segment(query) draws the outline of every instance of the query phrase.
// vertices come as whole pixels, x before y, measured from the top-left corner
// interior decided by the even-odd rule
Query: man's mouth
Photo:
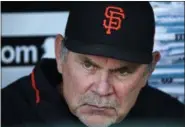
[[[82,104],[80,111],[81,109],[81,113],[89,114],[94,115],[111,116],[115,115],[116,111],[113,107],[103,106],[94,105],[90,104],[84,104],[83,106]]]
[[[102,110],[106,109],[110,109],[112,107],[104,106],[94,105],[90,104],[86,104],[86,105],[91,107],[95,109],[99,109]]]

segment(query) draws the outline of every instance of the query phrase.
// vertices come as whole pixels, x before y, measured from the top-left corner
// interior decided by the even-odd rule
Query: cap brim
[[[66,43],[65,44],[66,48],[72,51],[77,53],[84,54],[100,56],[108,57],[120,60],[124,60],[125,61],[137,63],[144,64],[148,64],[152,62],[152,54],[146,53],[141,52],[141,53],[136,52],[132,51],[126,51],[117,47],[111,45],[99,44],[85,44],[78,41],[73,41],[71,40]]]

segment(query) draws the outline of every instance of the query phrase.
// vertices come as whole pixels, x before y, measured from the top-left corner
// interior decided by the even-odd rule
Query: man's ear
[[[150,70],[149,68],[151,74],[154,70],[157,64],[161,57],[160,52],[156,51],[153,53],[153,59],[151,65],[149,66]]]
[[[62,51],[63,47],[62,48],[63,45],[62,44],[63,36],[59,34],[56,36],[55,43],[55,55],[57,64],[57,68],[60,73],[62,73],[62,59],[61,57],[62,53],[61,55]]]
[[[147,80],[145,81],[147,81],[149,77],[150,77],[152,73],[155,69],[156,65],[160,59],[160,52],[157,51],[153,53],[153,55],[152,64],[151,62],[147,68],[147,71],[146,69],[143,75],[145,78],[143,78]]]

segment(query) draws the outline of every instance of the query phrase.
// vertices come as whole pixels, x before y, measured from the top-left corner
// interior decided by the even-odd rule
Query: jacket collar
[[[62,75],[60,74],[59,73],[57,69],[56,60],[54,59],[42,59],[35,67],[31,75],[32,81],[32,86],[35,86],[36,100],[36,104],[38,112],[39,115],[42,120],[48,124],[54,123],[55,124],[59,122],[62,123],[69,121],[71,122],[69,123],[78,122],[80,121],[71,113],[65,100],[60,93],[57,86],[59,86],[62,81]]]

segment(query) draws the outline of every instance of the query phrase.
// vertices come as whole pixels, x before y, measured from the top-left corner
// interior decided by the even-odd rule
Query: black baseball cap
[[[155,29],[155,22],[153,10],[149,2],[127,2],[121,1],[117,2],[109,1],[105,1],[103,2],[81,2],[73,4],[71,8],[67,23],[65,32],[64,45],[70,50],[77,53],[93,55],[108,57],[137,63],[145,64],[149,64],[152,60],[152,55],[154,39]]]

